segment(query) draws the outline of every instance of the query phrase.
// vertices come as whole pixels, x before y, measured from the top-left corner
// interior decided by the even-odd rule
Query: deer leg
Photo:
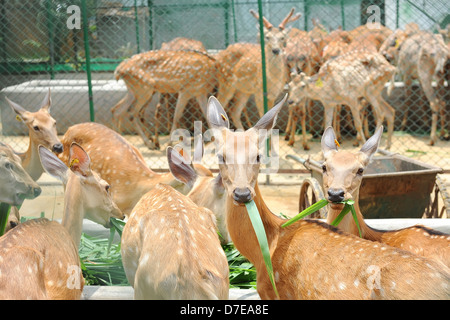
[[[233,109],[230,116],[237,130],[238,129],[242,130],[244,129],[242,123],[240,119],[242,112],[242,111],[245,107],[250,95],[237,91],[235,95],[236,99],[234,108]]]
[[[154,140],[154,144],[156,149],[160,149],[159,136],[159,129],[161,121],[161,107],[163,104],[166,108],[168,107],[167,102],[167,95],[162,93],[160,101],[157,105],[155,109],[155,127]]]
[[[299,109],[298,111],[299,106],[298,105],[296,106],[291,106],[291,107],[289,111],[290,115],[290,120],[289,118],[290,124],[289,128],[290,132],[288,135],[289,142],[288,143],[289,146],[293,146],[295,142],[295,132],[297,127],[298,119],[298,115]]]
[[[179,122],[183,114],[185,108],[191,96],[189,93],[182,91],[178,93],[178,99],[176,104],[175,111],[173,117],[173,121],[171,130],[170,134],[172,137],[172,135],[177,128]],[[169,145],[173,142],[170,140]]]
[[[340,105],[336,105],[335,111],[334,113],[334,117],[333,121],[336,135],[337,140],[340,141],[341,141],[341,129],[340,131],[341,123],[340,124],[341,120],[340,114],[341,115],[342,106]]]
[[[404,82],[405,87],[406,91],[406,95],[404,111],[403,117],[400,129],[400,131],[404,131],[406,127],[408,118],[409,110],[411,106],[411,101],[413,92],[412,87],[412,81],[411,77],[407,76],[406,75]]]
[[[302,132],[303,144],[302,142],[303,148],[304,150],[308,150],[310,149],[307,142],[306,122],[306,103],[309,103],[309,99],[308,101],[304,101],[304,102],[301,107],[300,111],[301,123],[302,128]]]
[[[360,144],[364,144],[366,141],[363,130],[362,126],[361,115],[361,110],[360,105],[357,99],[353,100],[355,101],[351,101],[348,105],[350,108],[353,118],[354,125],[357,133],[356,137],[356,141],[353,146],[357,146]]]
[[[135,97],[131,90],[127,89],[127,92],[124,98],[119,101],[112,109],[111,107],[112,119],[113,127],[119,132],[123,131],[122,130],[122,126],[124,119],[125,121],[124,117],[129,115],[129,111],[132,107],[133,105],[136,101]],[[130,120],[129,117],[127,117],[128,122]]]
[[[150,149],[154,149],[154,145],[152,144],[150,140],[145,133],[145,129],[142,121],[141,120],[140,116],[142,112],[145,108],[152,97],[154,92],[152,89],[148,91],[144,91],[139,94],[136,102],[134,106],[133,119],[133,123],[136,130],[143,140],[144,144]]]
[[[295,106],[291,104],[289,104],[289,112],[287,124],[285,130],[285,136],[284,140],[286,141],[290,140],[290,132],[292,124],[293,108],[294,110]]]

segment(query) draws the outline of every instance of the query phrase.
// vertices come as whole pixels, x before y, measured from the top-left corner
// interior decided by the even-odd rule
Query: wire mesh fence
[[[114,1],[74,0],[6,1],[0,2],[0,84],[1,140],[10,144],[19,152],[28,148],[28,130],[23,122],[15,121],[16,115],[5,100],[5,96],[30,111],[37,111],[50,87],[52,100],[51,114],[56,119],[58,134],[63,135],[69,126],[90,121],[102,123],[122,134],[141,150],[152,168],[167,168],[165,150],[175,129],[186,129],[193,136],[195,121],[201,121],[203,130],[207,128],[204,113],[208,97],[214,94],[224,106],[234,128],[248,128],[288,92],[288,102],[278,117],[279,140],[277,144],[280,170],[295,171],[303,168],[285,158],[289,153],[320,158],[320,136],[325,126],[332,125],[340,133],[341,147],[352,148],[371,135],[379,124],[384,123],[385,131],[381,147],[450,170],[450,149],[448,119],[450,112],[448,86],[450,70],[449,58],[450,2],[435,0],[418,3],[407,0],[249,1],[217,0],[212,1],[190,0]],[[203,161],[209,166],[216,165],[211,156]]]

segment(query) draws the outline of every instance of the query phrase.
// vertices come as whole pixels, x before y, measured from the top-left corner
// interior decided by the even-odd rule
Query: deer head
[[[263,19],[265,44],[267,52],[271,52],[275,55],[279,55],[283,49],[286,45],[286,40],[289,29],[286,29],[286,24],[298,20],[301,16],[300,12],[293,16],[295,10],[293,7],[288,14],[279,25],[278,28],[274,27],[264,16]],[[253,10],[249,10],[255,19],[259,21],[259,14]]]
[[[278,113],[287,99],[287,94],[280,102],[271,109],[257,122],[255,126],[243,132],[232,132],[229,128],[229,124],[228,117],[217,99],[211,96],[208,105],[208,119],[210,127],[213,131],[222,179],[228,194],[231,195],[235,203],[239,205],[251,201],[255,195],[255,187],[262,159],[264,155],[262,154],[263,146],[269,130],[274,127]]]
[[[30,112],[26,110],[21,106],[5,97],[12,110],[17,114],[16,119],[25,123],[28,127],[31,141],[37,145],[42,145],[56,153],[61,153],[63,150],[63,146],[57,136],[56,123],[55,119],[50,114],[51,103],[50,88],[41,104],[39,110],[35,112]]]
[[[342,201],[351,199],[356,202],[358,199],[359,190],[365,168],[369,163],[371,158],[376,152],[378,148],[383,131],[383,126],[380,126],[371,138],[369,138],[359,151],[355,154],[344,150],[338,152],[338,148],[336,142],[336,137],[332,127],[326,128],[322,138],[321,144],[324,157],[324,161],[322,166],[323,174],[323,185],[325,194],[332,207],[343,206]]]

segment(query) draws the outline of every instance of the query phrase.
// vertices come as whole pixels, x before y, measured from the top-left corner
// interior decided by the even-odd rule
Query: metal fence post
[[[86,4],[86,0],[82,0],[82,17],[83,29],[84,37],[83,35],[85,52],[86,63],[86,67],[88,86],[88,95],[90,114],[90,121],[95,122],[95,115],[93,99],[91,74],[90,55],[89,45],[88,26],[87,11]]]
[[[135,19],[136,39],[137,53],[139,53],[141,52],[140,47],[140,40],[139,27],[138,10],[137,4],[137,0],[134,0]]]
[[[54,65],[54,39],[53,24],[51,10],[51,0],[47,0],[45,5],[46,9],[46,14],[47,24],[49,43],[49,57],[50,79],[54,79],[55,78]]]

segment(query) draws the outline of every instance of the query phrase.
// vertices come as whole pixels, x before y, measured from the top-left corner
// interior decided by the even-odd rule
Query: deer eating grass
[[[38,152],[38,146],[42,145],[56,153],[61,153],[63,150],[63,146],[57,135],[56,122],[50,113],[51,103],[50,88],[37,112],[30,112],[26,110],[18,104],[6,98],[9,105],[16,114],[16,118],[17,120],[25,123],[29,131],[29,145],[27,151],[24,153],[19,153],[24,169],[29,173],[33,180],[37,181],[44,171],[40,162]]]
[[[254,264],[257,272],[257,291],[262,299],[275,299],[276,295],[270,281],[253,227],[244,204],[253,200],[259,212],[267,237],[274,274],[275,283],[281,299],[450,299],[450,275],[435,262],[408,252],[355,237],[319,221],[306,219],[284,228],[280,225],[287,221],[274,215],[266,205],[258,187],[257,179],[262,159],[260,146],[264,144],[266,135],[263,130],[272,130],[277,115],[284,103],[286,98],[266,113],[253,127],[243,132],[230,132],[228,117],[217,99],[211,96],[208,106],[208,119],[210,127],[215,131],[214,135],[219,163],[219,169],[228,195],[227,208],[227,226],[235,247]]]
[[[325,195],[330,203],[327,218],[328,223],[333,222],[345,206],[342,202],[349,199],[355,201],[354,206],[363,238],[383,243],[390,246],[413,252],[415,254],[429,258],[441,263],[448,268],[450,267],[450,235],[439,232],[421,225],[417,225],[398,230],[386,231],[374,229],[366,224],[358,203],[360,187],[364,171],[369,163],[372,156],[376,153],[383,131],[382,127],[378,128],[374,135],[366,142],[359,152],[354,153],[339,149],[335,143],[336,136],[332,128],[328,127],[325,131],[322,138],[322,150],[324,155],[323,172],[323,186]],[[355,222],[351,216],[347,215],[339,224],[339,229],[354,235],[359,235],[358,230]]]
[[[121,250],[124,268],[129,283],[133,286],[135,299],[228,299],[229,284],[228,275],[228,264],[217,234],[214,214],[208,209],[197,206],[194,202],[171,187],[163,184],[159,184],[143,196],[134,208],[132,213],[124,228],[121,243]]]
[[[292,73],[290,85],[290,102],[297,104],[307,98],[321,101],[324,107],[325,127],[331,126],[336,105],[343,104],[350,107],[357,134],[357,140],[356,145],[361,144],[366,141],[362,128],[362,121],[360,113],[362,109],[361,98],[365,98],[372,106],[375,114],[377,125],[381,125],[386,118],[388,130],[386,145],[386,149],[390,149],[394,127],[395,109],[386,102],[382,96],[382,91],[385,84],[395,71],[395,67],[391,66],[381,54],[365,51],[353,51],[325,63],[317,74],[311,77],[307,76],[303,73],[299,75]]]
[[[25,221],[0,238],[0,300],[46,300],[51,299],[59,300],[80,299],[84,284],[77,247],[66,229],[60,223],[43,218]]]
[[[69,156],[69,147],[74,142],[80,145],[88,153],[91,160],[92,169],[98,173],[102,178],[110,184],[112,196],[119,209],[128,217],[132,209],[143,195],[159,183],[169,184],[177,188],[186,193],[184,185],[176,180],[170,172],[166,173],[159,173],[155,172],[148,167],[141,153],[121,135],[103,125],[96,123],[81,123],[70,127],[67,131],[62,139],[64,147],[64,152],[58,156],[65,164],[70,165]]]
[[[70,156],[69,158],[70,168],[59,159],[50,151],[41,145],[39,148],[39,153],[42,164],[47,173],[61,181],[63,183],[65,191],[64,200],[64,212],[62,220],[62,225],[67,229],[77,248],[80,242],[82,232],[83,220],[85,218],[102,225],[106,228],[111,228],[110,218],[114,217],[119,219],[123,219],[123,215],[112,199],[109,184],[105,181],[95,172],[91,170],[89,156],[84,149],[73,142],[69,149]]]
[[[263,103],[262,62],[261,47],[256,45],[239,46],[247,51],[236,61],[232,59],[230,61],[235,64],[230,66],[233,76],[235,77],[233,81],[227,79],[219,89],[218,98],[224,106],[227,106],[230,100],[235,96],[235,104],[230,112],[233,123],[237,129],[244,129],[240,118],[242,113],[249,98],[253,95],[259,115],[262,116],[264,110]],[[279,25],[277,29],[263,16],[265,45],[264,48],[265,56],[267,84],[267,92],[268,106],[272,106],[274,101],[283,91],[285,86],[288,81],[288,72],[286,62],[284,55],[284,49],[288,32],[286,28],[287,23],[295,21],[300,18],[300,14],[293,15],[295,9],[292,9]],[[255,19],[259,21],[259,16],[254,10],[249,11]]]

